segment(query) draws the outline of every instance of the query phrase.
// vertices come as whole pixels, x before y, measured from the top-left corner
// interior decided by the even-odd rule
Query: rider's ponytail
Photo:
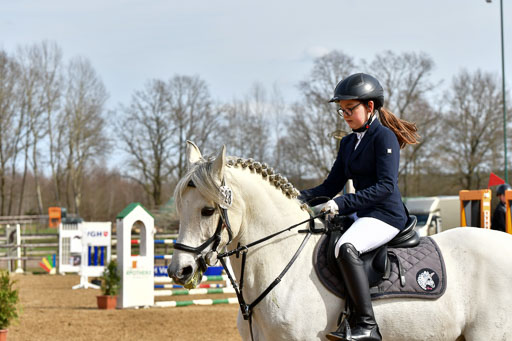
[[[382,107],[379,109],[379,118],[381,123],[385,126],[393,131],[397,138],[401,149],[402,149],[408,144],[414,144],[418,143],[419,136],[417,133],[417,129],[416,124],[401,119],[395,116],[393,113]]]

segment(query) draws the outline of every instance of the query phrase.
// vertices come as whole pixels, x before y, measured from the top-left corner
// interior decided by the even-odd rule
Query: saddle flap
[[[371,287],[377,285],[382,279],[386,272],[387,262],[388,264],[387,246],[385,245],[380,247],[375,250],[371,251],[360,256],[361,259],[364,263],[365,272],[366,272],[370,286]]]

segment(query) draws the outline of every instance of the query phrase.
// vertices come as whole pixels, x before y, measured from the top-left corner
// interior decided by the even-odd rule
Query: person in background
[[[511,189],[511,186],[507,184],[502,184],[497,187],[497,195],[500,201],[494,211],[492,218],[491,225],[491,229],[499,231],[506,232],[506,210],[505,191]]]
[[[314,207],[314,211],[323,211],[333,214],[352,215],[356,220],[346,232],[337,241],[335,249],[336,260],[355,311],[355,325],[351,330],[351,336],[347,337],[342,327],[326,336],[330,340],[353,340],[378,341],[382,339],[373,311],[367,276],[360,255],[373,250],[387,243],[406,227],[407,215],[398,186],[398,175],[400,155],[400,149],[409,144],[416,144],[418,136],[415,124],[399,119],[384,107],[384,91],[378,80],[369,74],[357,73],[345,78],[336,86],[333,98],[329,101],[338,104],[338,114],[342,117],[353,132],[342,139],[336,160],[324,182],[315,188],[302,191],[299,199],[305,202],[316,197],[326,196],[332,199],[324,204]],[[335,197],[343,188],[348,178],[353,180],[356,193]]]

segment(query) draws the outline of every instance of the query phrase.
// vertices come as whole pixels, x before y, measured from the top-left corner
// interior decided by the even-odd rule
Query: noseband
[[[206,271],[208,265],[215,265],[217,256],[214,256],[218,253],[217,249],[220,243],[223,229],[225,227],[228,233],[228,241],[226,245],[228,245],[232,242],[233,234],[229,221],[227,213],[227,208],[222,204],[216,204],[216,208],[219,208],[220,214],[216,230],[213,235],[200,245],[196,247],[192,247],[181,243],[175,243],[174,246],[175,249],[196,254],[199,255],[197,259],[201,270]],[[209,245],[213,245],[211,248],[206,254],[203,252]],[[191,179],[188,184],[189,187],[196,187]],[[225,188],[225,183],[223,179],[221,188]],[[231,205],[231,196],[227,204]]]

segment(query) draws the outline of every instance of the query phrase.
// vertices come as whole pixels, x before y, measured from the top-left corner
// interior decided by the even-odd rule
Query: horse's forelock
[[[203,159],[194,164],[184,176],[179,181],[175,189],[174,196],[176,200],[176,207],[179,214],[181,207],[182,197],[189,185],[191,181],[195,186],[206,199],[217,203],[221,203],[220,188],[214,179],[211,172],[214,159],[210,158],[208,159]]]

